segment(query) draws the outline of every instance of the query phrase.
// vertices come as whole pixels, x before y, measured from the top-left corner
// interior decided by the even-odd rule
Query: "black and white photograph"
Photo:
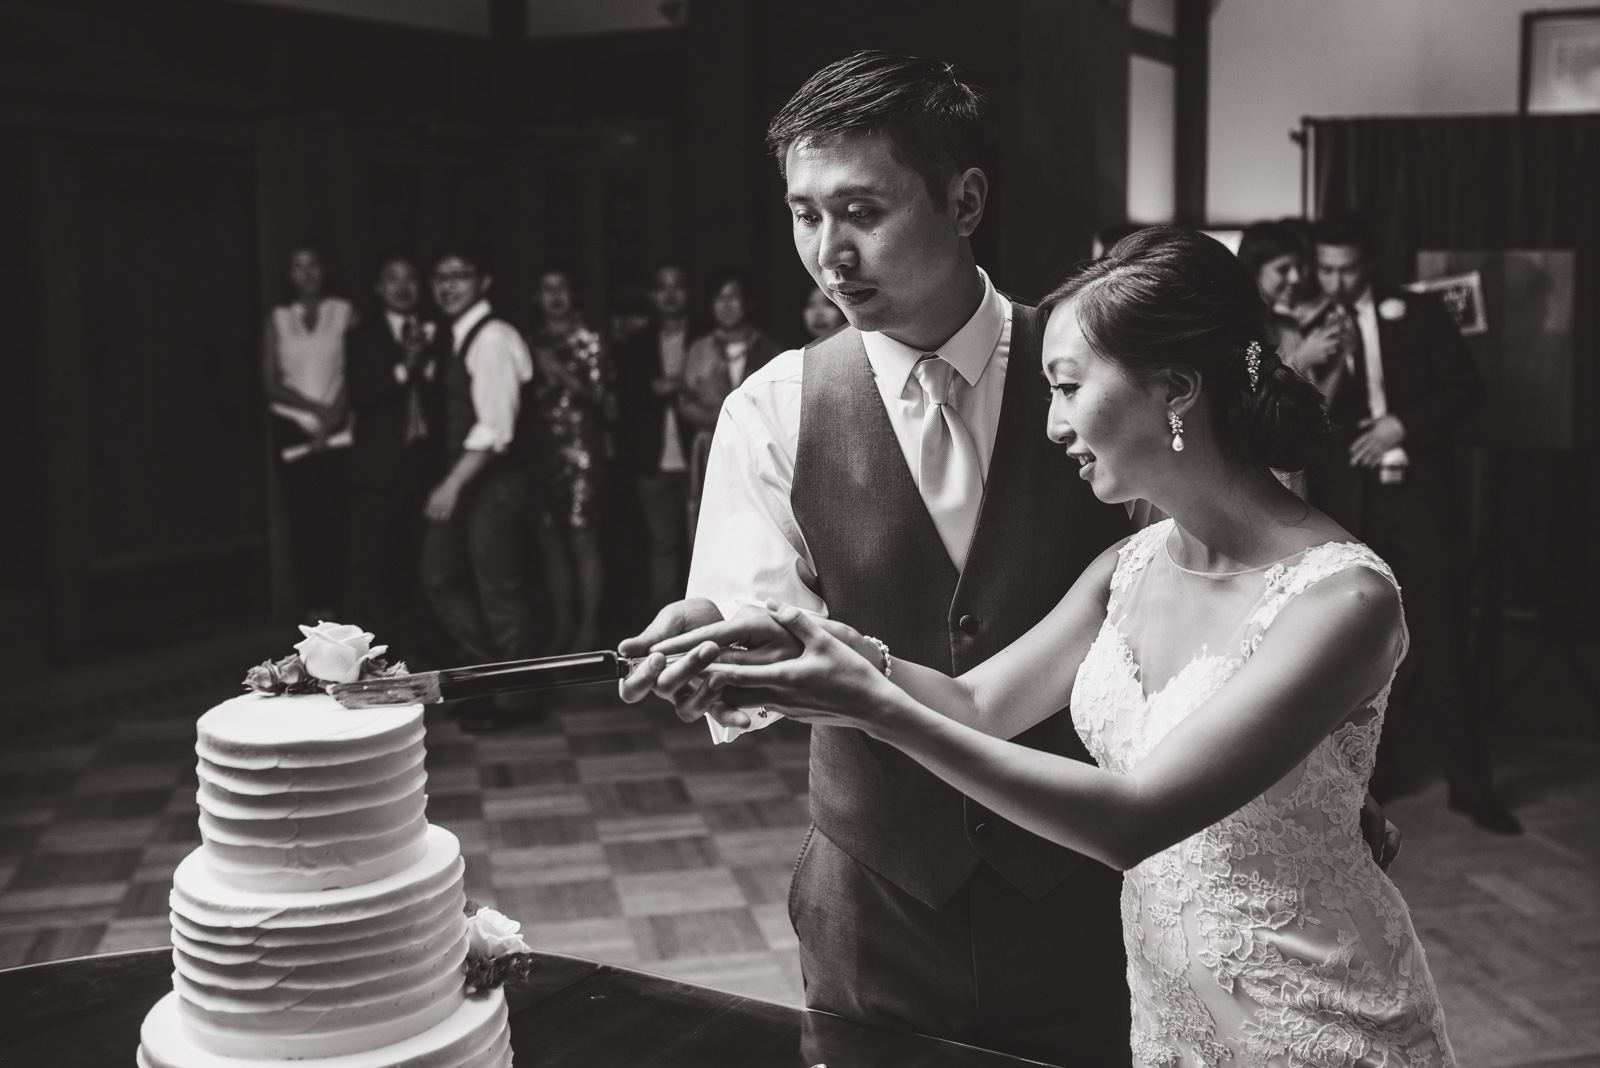
[[[8,333],[0,448],[13,457],[0,531],[0,1067],[103,1068],[1600,1068],[1600,300],[1600,7],[1575,0],[0,0],[0,317]]]

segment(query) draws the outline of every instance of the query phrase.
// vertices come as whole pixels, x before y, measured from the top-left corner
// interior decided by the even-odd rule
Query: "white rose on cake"
[[[470,953],[481,957],[492,958],[506,954],[531,952],[531,948],[520,934],[520,923],[491,908],[483,907],[467,919]]]
[[[363,662],[381,655],[388,646],[371,646],[373,635],[357,626],[319,621],[316,627],[300,626],[304,639],[295,646],[306,671],[312,676],[325,682],[344,683],[353,682],[359,679]]]

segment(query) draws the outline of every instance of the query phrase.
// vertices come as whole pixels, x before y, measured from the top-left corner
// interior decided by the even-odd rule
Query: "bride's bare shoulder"
[[[1285,616],[1300,615],[1310,624],[1328,632],[1330,637],[1339,634],[1370,636],[1377,634],[1398,634],[1403,618],[1401,597],[1395,583],[1373,567],[1357,565],[1343,568],[1311,584],[1285,609]]]

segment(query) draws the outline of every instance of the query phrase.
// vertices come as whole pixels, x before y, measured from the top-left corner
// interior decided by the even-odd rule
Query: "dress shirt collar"
[[[451,329],[454,350],[458,351],[463,340],[470,331],[482,320],[490,315],[491,311],[490,305],[487,299],[481,299],[453,322]]]
[[[385,308],[385,315],[392,337],[397,341],[403,340],[405,324],[408,316]]]
[[[1010,314],[1010,304],[995,288],[986,273],[979,267],[979,273],[984,283],[984,293],[978,307],[966,324],[937,350],[937,354],[951,364],[970,387],[975,386],[981,378],[998,343]],[[896,395],[902,393],[916,365],[927,354],[879,332],[862,332],[862,340],[874,373],[885,381]]]

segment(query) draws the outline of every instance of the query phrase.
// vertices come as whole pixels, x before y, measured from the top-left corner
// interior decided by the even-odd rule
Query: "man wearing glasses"
[[[534,656],[531,608],[524,561],[530,487],[528,454],[532,445],[521,391],[534,375],[531,354],[517,329],[493,315],[487,296],[492,280],[479,255],[449,249],[437,261],[431,278],[435,302],[449,322],[453,351],[445,369],[447,473],[430,494],[423,512],[429,521],[422,556],[423,585],[431,608],[470,661],[485,662]],[[463,713],[463,728],[492,729],[510,709],[488,705]]]

